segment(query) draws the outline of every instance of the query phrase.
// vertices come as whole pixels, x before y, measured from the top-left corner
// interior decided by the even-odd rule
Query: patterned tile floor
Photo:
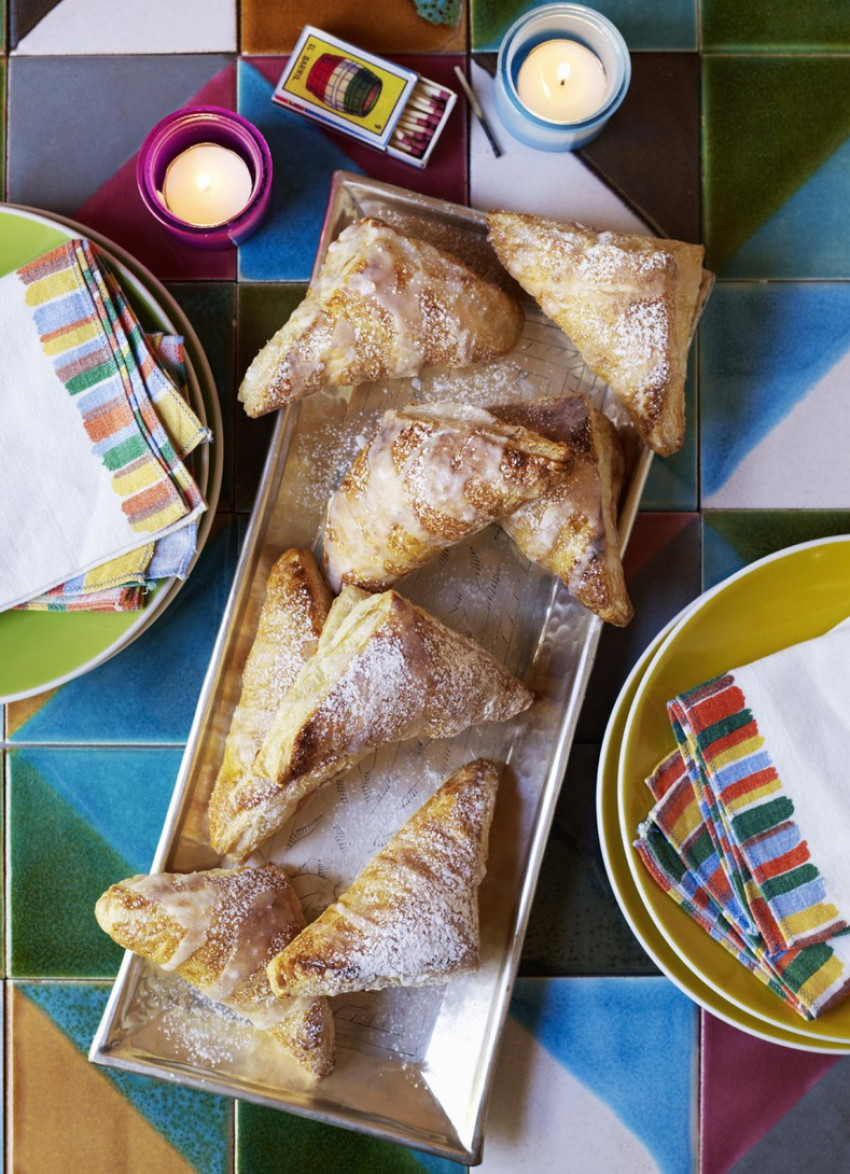
[[[310,271],[332,171],[339,167],[478,207],[509,206],[704,242],[719,279],[691,356],[688,440],[682,454],[652,469],[625,565],[638,616],[629,628],[603,635],[546,855],[505,1035],[491,1111],[483,1170],[706,1174],[795,1170],[814,1159],[824,1172],[850,1168],[847,1058],[800,1053],[755,1039],[701,1011],[657,972],[620,913],[606,876],[595,823],[594,790],[599,747],[619,687],[654,634],[701,590],[774,549],[850,529],[847,376],[850,354],[850,103],[850,9],[845,5],[801,5],[788,1],[606,0],[598,5],[621,29],[632,51],[633,79],[628,98],[600,138],[576,155],[535,154],[496,126],[505,151],[497,160],[461,104],[426,171],[413,170],[273,107],[268,97],[305,20],[448,82],[471,46],[473,80],[489,110],[496,50],[507,27],[530,5],[514,0],[387,0],[380,13],[339,0],[188,0],[175,4],[48,0],[0,0],[0,183],[6,200],[70,216],[124,246],[165,281],[194,324],[211,362],[222,404],[225,466],[217,523],[197,569],[164,618],[119,657],[59,689],[6,706],[2,716],[5,876],[3,967],[6,1113],[3,1125],[8,1168],[32,1174],[68,1170],[219,1174],[448,1171],[453,1163],[267,1109],[93,1067],[85,1057],[121,955],[93,925],[91,906],[107,883],[149,866],[233,574],[269,436],[269,423],[247,421],[235,401],[235,385],[256,349],[299,299]],[[147,217],[134,186],[135,155],[147,129],[170,110],[197,101],[230,106],[260,124],[273,149],[276,180],[272,208],[260,231],[237,251],[203,252],[176,245]]]

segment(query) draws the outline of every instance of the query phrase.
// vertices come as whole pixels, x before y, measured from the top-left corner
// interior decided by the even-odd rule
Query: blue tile
[[[511,1017],[535,1037],[541,1047],[595,1097],[600,1109],[585,1123],[590,1140],[604,1126],[606,1110],[618,1118],[667,1174],[688,1174],[695,1168],[696,1054],[698,1038],[698,1012],[696,1006],[664,978],[591,978],[587,979],[519,980],[511,1004]],[[563,1138],[565,1145],[587,1148],[587,1138]],[[553,1126],[557,1128],[555,1112],[553,1105]]]
[[[850,499],[850,470],[844,440],[850,417],[846,388],[850,346],[850,285],[842,283],[758,283],[736,284],[721,282],[714,291],[701,326],[699,361],[702,505],[711,508],[842,508]]]
[[[269,208],[259,229],[239,247],[240,279],[257,281],[307,281],[310,276],[324,218],[331,176],[335,169],[361,172],[349,156],[326,135],[322,129],[303,117],[274,105],[271,100],[273,85],[250,63],[240,60],[238,71],[239,112],[259,128],[268,142],[272,155],[275,180]]]

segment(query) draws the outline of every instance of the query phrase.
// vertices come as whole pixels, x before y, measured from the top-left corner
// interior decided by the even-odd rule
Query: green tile
[[[196,332],[211,369],[220,402],[223,421],[223,436],[213,438],[224,445],[224,467],[218,509],[229,510],[234,509],[234,460],[233,423],[235,396],[235,325],[236,285],[231,282],[170,283],[168,287],[185,312]]]
[[[846,52],[850,47],[850,6],[842,2],[802,3],[798,0],[749,0],[743,3],[726,0],[701,0],[700,11],[703,50],[746,51],[765,49],[788,51]]]
[[[709,589],[749,564],[787,547],[822,538],[850,533],[850,511],[801,510],[797,511],[760,511],[735,510],[731,511],[707,511],[703,517],[703,565],[704,589]]]
[[[801,272],[807,265],[807,252],[823,235],[823,214],[839,215],[846,229],[850,229],[847,199],[835,201],[848,166],[839,150],[850,141],[850,104],[837,98],[850,92],[850,57],[799,56],[708,56],[703,59],[704,173],[704,216],[708,266],[722,274],[729,260],[821,171],[824,175],[823,188],[815,188],[812,198],[781,239],[786,258],[773,259],[774,270],[766,276],[818,276]],[[826,165],[837,156],[841,168],[835,176]],[[835,246],[842,259],[848,253],[837,233]],[[766,274],[735,271],[735,277],[758,277]],[[784,259],[786,272],[777,269]]]
[[[113,977],[123,953],[97,925],[93,912],[96,901],[110,884],[149,868],[179,766],[180,754],[177,750],[104,749],[95,747],[15,750],[8,754],[9,924],[9,973],[14,977]]]
[[[266,342],[283,326],[306,293],[306,285],[299,283],[244,283],[238,289],[236,383],[237,387],[253,358]],[[241,404],[236,403],[234,429],[236,441],[236,509],[244,511],[252,508],[277,414],[273,412],[255,420],[247,417]]]
[[[239,1174],[264,1174],[282,1168],[294,1171],[343,1171],[347,1174],[422,1174],[426,1170],[434,1174],[462,1174],[466,1167],[446,1160],[431,1158],[419,1160],[412,1151],[393,1143],[273,1110],[240,1102],[236,1105],[237,1167]],[[285,1163],[281,1165],[281,1155],[285,1155]]]
[[[641,498],[641,510],[671,510],[694,511],[698,504],[698,471],[697,462],[698,438],[697,379],[696,344],[691,348],[688,358],[688,372],[685,393],[685,408],[686,430],[682,448],[670,457],[654,456]]]
[[[594,974],[632,975],[658,972],[624,919],[608,881],[600,849],[595,814],[596,781],[599,746],[574,745],[541,868],[540,878],[532,907],[520,965],[520,974],[538,976],[570,976]]]

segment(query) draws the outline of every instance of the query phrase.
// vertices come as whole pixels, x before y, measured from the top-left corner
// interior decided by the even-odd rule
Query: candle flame
[[[212,177],[204,173],[197,175],[196,184],[199,190],[203,191],[207,191],[211,189],[213,185]]]
[[[571,72],[571,66],[566,61],[559,64],[557,72],[558,84],[562,86],[566,84],[569,79]]]

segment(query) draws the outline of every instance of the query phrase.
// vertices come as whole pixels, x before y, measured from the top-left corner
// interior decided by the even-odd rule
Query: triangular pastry
[[[507,422],[478,407],[452,402],[409,406],[384,412],[375,435],[361,451],[329,502],[324,535],[324,568],[333,589],[352,583],[371,590],[383,590],[442,551],[547,491],[554,484],[563,480],[572,458],[569,446],[529,430],[516,421]]]
[[[574,458],[569,474],[546,494],[519,507],[499,523],[528,559],[559,575],[575,599],[609,623],[623,627],[634,615],[624,578],[617,524],[617,505],[624,474],[624,454],[614,423],[591,405],[585,396],[580,394],[489,408],[494,415],[568,444]]]
[[[271,1035],[308,1076],[319,1079],[333,1067],[334,1037],[332,1016],[324,1000],[311,997],[280,1000],[270,988],[265,967],[305,926],[301,905],[285,871],[272,864],[258,868],[216,869],[186,874],[166,873],[133,876],[110,887],[97,902],[95,913],[99,924],[118,944],[177,974],[214,1000],[234,1010]]]
[[[319,390],[388,378],[411,377],[430,366],[458,367],[493,358],[511,349],[521,333],[524,317],[515,300],[492,282],[483,279],[444,250],[407,235],[371,216],[348,226],[329,247],[323,265],[294,314],[254,358],[238,392],[248,415],[254,418]]]
[[[328,622],[333,634],[326,640],[324,636],[281,706],[255,760],[251,777],[233,795],[228,826],[222,827],[214,848],[243,857],[276,832],[291,816],[301,801],[320,785],[355,764],[379,746],[416,737],[451,738],[474,724],[508,720],[532,704],[533,694],[477,643],[456,633],[391,589],[375,596],[347,587],[334,603]],[[338,605],[349,610],[339,625],[333,615]]]
[[[396,985],[411,986],[439,983],[478,967],[480,947],[478,889],[485,873],[489,834],[499,775],[496,764],[479,758],[454,772],[360,873],[347,891],[268,964],[271,987],[280,995],[333,995]]]
[[[331,605],[332,596],[312,554],[307,550],[289,549],[275,562],[269,574],[255,636],[243,669],[240,696],[225,740],[222,761],[209,805],[210,834],[214,842],[218,839],[218,827],[227,823],[233,794],[245,776],[250,775],[254,759],[280,705],[303,665],[315,650]]]
[[[488,237],[503,265],[572,341],[589,367],[606,383],[622,403],[643,440],[657,453],[666,456],[680,449],[684,438],[685,386],[688,349],[713,276],[702,268],[704,248],[682,242],[614,232],[601,232],[581,224],[555,221],[528,214],[497,211],[488,215]]]

